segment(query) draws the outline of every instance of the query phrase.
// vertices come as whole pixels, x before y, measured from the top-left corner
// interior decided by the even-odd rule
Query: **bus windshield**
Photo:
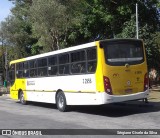
[[[108,43],[107,43],[103,46],[104,48],[105,54],[105,58],[106,62],[108,65],[117,66],[122,66],[126,64],[132,65],[137,64],[139,64],[143,62],[144,61],[143,48],[142,42],[138,40],[139,41],[134,41],[130,40],[120,41],[120,43],[117,39],[117,41],[112,41]]]

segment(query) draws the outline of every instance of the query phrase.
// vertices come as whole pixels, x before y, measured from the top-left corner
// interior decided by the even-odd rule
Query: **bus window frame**
[[[80,49],[82,50],[77,50],[70,52],[70,71],[72,75],[81,74],[86,74],[86,67],[87,69],[86,65],[87,67],[86,61],[87,63],[87,59],[86,50],[84,49]],[[72,59],[72,54],[76,54],[78,51],[79,53],[83,51],[84,53],[84,60],[74,61],[72,61],[71,57]],[[72,70],[73,65],[78,67],[80,69],[79,72],[75,72],[75,74]],[[84,64],[85,67],[83,68],[84,67],[80,65]],[[84,69],[84,73],[83,71]]]
[[[105,57],[105,62],[107,65],[114,66],[125,66],[126,64],[133,65],[141,64],[145,62],[144,53],[144,49],[143,42],[142,40],[134,39],[122,39],[118,40],[114,40],[102,41],[100,43],[100,48],[103,48],[104,49],[104,53]],[[107,46],[107,45],[116,44],[118,43],[123,44],[125,44],[130,43],[136,45],[141,45],[142,51],[142,60],[138,61],[122,62],[118,62],[114,63],[110,62],[107,60],[108,58],[107,52],[106,53],[105,51],[107,51]]]
[[[38,77],[37,74],[37,59],[39,58],[36,58],[28,61],[29,63],[29,78],[34,78]],[[36,74],[37,75],[31,76],[31,70],[35,70]],[[31,62],[34,61],[34,65],[35,64],[33,68],[30,67],[30,62]]]
[[[47,57],[48,65],[47,64],[48,76],[50,77],[54,76],[58,76],[59,70],[58,59],[58,55],[56,54],[57,55],[52,55]],[[56,66],[57,70],[55,74],[49,74],[50,69],[48,69],[53,67],[54,69]],[[49,64],[49,58],[56,58],[56,59],[55,62],[56,60],[55,64]]]
[[[37,64],[36,62],[37,66],[37,68],[36,66],[37,70],[37,77],[44,77],[48,76],[48,58],[44,56],[45,57],[37,58]],[[43,66],[43,62],[39,67],[39,62],[42,60],[46,60],[46,62]]]
[[[98,56],[98,52],[97,54],[98,50],[97,52],[97,47],[91,47],[90,49],[86,49],[86,54],[87,58],[86,56],[87,62],[86,64],[88,65],[86,67],[87,73],[95,73],[97,68],[97,64],[98,58],[97,60]],[[94,59],[88,59],[88,55],[87,50],[92,50],[95,49],[95,52],[96,56],[95,54],[96,58]],[[89,71],[89,68],[93,69],[92,68],[91,66],[89,67],[89,63],[92,63],[90,62],[95,62],[95,67],[94,69],[93,67],[94,71]]]
[[[48,77],[64,76],[71,75],[79,75],[88,74],[92,74],[96,72],[98,56],[97,55],[97,48],[96,46],[92,46],[92,47],[85,48],[72,51],[62,53],[53,55],[47,56],[42,57],[28,60],[20,62],[15,63],[15,71],[16,77],[17,79],[26,78],[31,78]],[[79,61],[72,62],[71,55],[72,54],[79,52],[83,52],[82,51],[84,52],[84,59]],[[71,67],[74,64],[80,64],[82,63],[84,67],[84,71],[82,72],[73,73]],[[96,57],[96,59],[88,59],[88,55],[87,51],[94,49],[95,49]],[[88,68],[90,62],[96,62],[96,63],[94,71],[89,71]],[[64,63],[63,62],[60,62],[60,57],[64,55],[68,55],[68,61]],[[68,69],[67,73],[60,73],[60,67],[62,66],[67,66]],[[51,67],[56,67],[57,69],[57,73],[55,74],[49,74],[49,68],[53,68]],[[38,65],[38,62],[43,59],[45,59],[47,63],[46,62],[46,66],[43,67]],[[46,68],[46,74],[44,75],[39,75],[38,70],[41,68]],[[49,59],[51,58],[56,58],[56,64],[52,65],[49,64]],[[21,77],[17,77],[17,72],[18,72],[21,71],[23,72],[23,76]],[[36,73],[37,74],[32,76],[31,73],[32,70],[35,70]],[[23,69],[19,70],[19,64],[23,64]],[[28,75],[26,76],[25,77],[25,72],[28,71]],[[26,64],[26,68],[25,66]],[[18,65],[18,69],[17,67]]]
[[[62,53],[58,55],[58,76],[64,76],[72,74],[70,72],[70,53],[68,52],[64,52],[66,53]],[[60,56],[65,56],[63,55],[68,55],[68,62],[62,63],[60,63]],[[60,67],[61,67],[64,66],[63,68],[63,73],[60,73]],[[66,66],[68,69],[68,73],[65,73],[65,69],[67,68],[64,68]]]

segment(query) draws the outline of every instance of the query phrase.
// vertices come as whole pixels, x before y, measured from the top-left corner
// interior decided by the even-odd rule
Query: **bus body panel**
[[[111,89],[111,94],[113,98],[114,94],[115,96],[122,95],[131,95],[137,93],[144,92],[144,83],[145,77],[147,74],[147,65],[146,60],[145,49],[141,40],[127,39],[119,39],[121,40],[103,41],[102,44],[101,49],[103,49],[103,51],[101,51],[102,63],[103,67],[102,72],[103,70],[103,77],[105,77],[111,82],[109,82]],[[113,54],[116,52],[117,55]],[[114,49],[116,48],[117,50]],[[128,51],[125,50],[127,49]]]
[[[17,100],[19,97],[18,98],[19,94],[18,96],[19,90],[25,90],[26,88],[26,79],[22,78],[21,79],[15,79],[14,82],[12,86],[10,88],[10,97],[13,99]],[[21,59],[15,60],[10,62],[10,65],[14,64],[18,62],[23,62],[27,59],[23,58]],[[25,97],[25,101],[27,98],[26,91],[23,91]],[[15,66],[15,68],[15,78],[16,78],[16,74],[18,73],[16,70],[17,70]]]
[[[69,76],[49,77],[38,78],[22,79],[16,79],[15,85],[13,85],[11,91],[10,90],[11,98],[16,99],[18,99],[18,91],[21,89],[25,94],[25,99],[28,101],[44,102],[49,103],[55,103],[55,95],[58,90],[62,90],[65,94],[68,102],[69,101],[67,97],[72,97],[69,95],[79,95],[85,99],[86,99],[86,95],[92,95],[96,93],[96,87],[95,78],[95,74],[88,74],[84,75],[77,75]],[[70,102],[67,103],[69,104],[77,104],[72,101]],[[85,102],[82,99],[81,103]],[[83,94],[84,96],[84,97],[82,96]],[[81,102],[77,103],[78,104]]]
[[[104,50],[101,48],[99,48],[100,46],[99,40],[97,43],[96,41],[97,49],[97,56],[98,54],[97,63],[97,67],[95,75],[96,77],[96,90],[99,92],[104,92],[104,88],[103,75],[103,65],[105,62],[103,56],[104,58]]]
[[[144,63],[140,65],[131,65],[131,66],[127,68],[123,66],[119,66],[113,67],[105,65],[103,69],[104,73],[103,74],[109,78],[110,78],[111,88],[112,86],[112,91],[113,95],[124,95],[136,93],[144,91],[144,77],[147,72],[146,68],[145,67],[145,63]]]
[[[26,90],[25,92],[26,88],[26,79],[16,79],[14,84],[10,89],[10,97],[13,99],[17,100],[19,98],[18,95],[19,97],[18,93],[21,91],[23,91],[25,98],[26,101],[27,99]]]
[[[138,64],[115,66],[110,65],[106,63],[105,51],[103,47],[101,47],[101,41],[97,41],[95,42],[79,46],[56,51],[51,52],[22,59],[13,61],[12,60],[11,64],[16,64],[20,62],[46,57],[63,53],[70,52],[70,53],[75,50],[79,50],[87,48],[97,47],[97,62],[96,71],[93,73],[75,74],[62,75],[52,76],[36,77],[32,78],[16,78],[14,83],[10,89],[10,95],[12,99],[18,99],[19,92],[22,90],[25,96],[25,100],[30,101],[50,103],[56,103],[56,93],[60,90],[64,92],[66,99],[68,105],[98,105],[116,102],[121,102],[130,100],[134,100],[147,98],[149,90],[144,90],[144,77],[147,72],[147,66],[144,47],[143,46],[144,60],[142,63]],[[108,94],[105,90],[104,77],[108,77],[111,85],[112,90],[112,94]],[[122,40],[128,42],[131,40]],[[15,77],[17,73],[15,70]]]
[[[34,91],[32,90],[39,91],[52,91],[56,92],[58,90],[66,91],[71,92],[96,92],[95,81],[95,75],[93,74],[88,74],[84,75],[76,75],[68,76],[70,75],[65,76],[51,77],[33,78],[26,79],[26,90],[29,91]]]

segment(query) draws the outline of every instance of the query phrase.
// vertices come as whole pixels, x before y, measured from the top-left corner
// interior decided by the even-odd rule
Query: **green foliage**
[[[2,27],[4,31],[3,32],[7,40],[7,43],[13,46],[14,46],[14,59],[16,58],[20,58],[25,57],[31,55],[31,46],[37,41],[36,39],[32,37],[32,25],[29,19],[29,15],[28,17],[29,11],[29,7],[31,3],[31,0],[25,1],[27,0],[11,0],[15,3],[15,7],[12,10],[12,15],[7,18],[5,22],[3,22],[3,26]]]
[[[76,1],[72,0],[59,1],[55,0],[47,0],[47,2],[43,0],[33,0],[33,3],[30,9],[30,13],[32,21],[33,29],[34,32],[36,37],[39,38],[39,39],[38,43],[43,46],[43,50],[45,51],[49,51],[59,49],[61,48],[61,43],[62,45],[65,41],[66,43],[66,34],[68,30],[68,28],[72,26],[73,24],[77,23],[78,19],[76,15],[76,12],[78,8],[79,4],[79,0]]]
[[[159,61],[160,57],[160,34],[159,32],[155,32],[157,33],[152,34],[148,37],[146,38],[148,39],[145,39],[146,46],[146,50],[147,54],[148,64],[149,68],[154,68],[160,72],[159,67],[160,69],[160,59]]]
[[[0,31],[3,32],[3,40],[7,45],[11,45],[10,52],[10,58],[13,59],[41,53],[71,46],[96,40],[104,39],[117,38],[136,38],[136,26],[135,21],[136,3],[138,4],[139,30],[139,38],[144,40],[146,48],[149,67],[159,66],[160,44],[160,35],[158,31],[160,27],[159,16],[158,7],[159,9],[160,1],[158,0],[149,0],[151,1],[143,0],[76,0],[11,0],[15,5],[12,10],[12,15],[7,18],[6,21],[1,23]],[[2,38],[1,34],[0,38]]]

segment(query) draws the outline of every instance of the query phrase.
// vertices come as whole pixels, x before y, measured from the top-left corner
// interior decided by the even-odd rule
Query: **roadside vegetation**
[[[7,54],[8,62],[12,60],[42,53],[55,50],[73,46],[80,44],[102,39],[121,38],[136,38],[136,3],[138,4],[139,31],[139,38],[144,40],[145,46],[146,47],[148,64],[149,69],[154,68],[159,72],[160,68],[160,0],[91,0],[8,0],[13,2],[14,6],[11,11],[11,15],[8,16],[5,21],[0,23],[0,64],[5,71],[4,54],[7,46]]]

